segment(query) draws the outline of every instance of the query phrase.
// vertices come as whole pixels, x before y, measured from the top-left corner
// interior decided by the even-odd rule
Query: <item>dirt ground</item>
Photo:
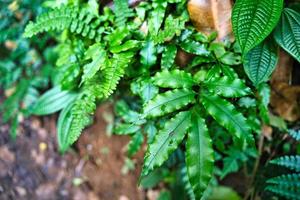
[[[0,200],[36,200],[58,200],[62,199],[87,200],[138,200],[145,199],[145,191],[137,187],[137,182],[142,161],[142,152],[134,160],[136,168],[127,172],[124,164],[126,159],[126,154],[125,149],[129,138],[122,136],[108,136],[107,131],[107,117],[112,117],[110,105],[106,105],[98,108],[94,125],[87,129],[82,135],[78,142],[73,149],[64,155],[60,155],[57,150],[55,131],[56,116],[39,119],[33,117],[22,122],[16,142],[9,140],[7,125],[0,124]]]

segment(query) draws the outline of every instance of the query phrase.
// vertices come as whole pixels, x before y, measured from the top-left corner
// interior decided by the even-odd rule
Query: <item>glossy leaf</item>
[[[150,172],[156,168],[161,166],[168,158],[168,157],[177,147],[183,139],[191,123],[191,112],[187,111],[179,113],[173,118],[166,123],[163,129],[159,131],[155,137],[153,142],[148,147],[147,153],[146,153],[142,172],[142,176],[146,176]]]
[[[127,151],[129,156],[131,157],[139,151],[142,146],[143,140],[144,142],[144,137],[142,133],[138,131],[138,132],[135,133],[132,137],[130,141],[127,146]]]
[[[185,40],[187,41],[182,42],[180,45],[181,48],[187,52],[192,54],[204,56],[209,56],[210,52],[206,49],[205,45],[195,41],[189,40]]]
[[[186,72],[185,71],[176,69],[171,71],[165,70],[161,72],[157,72],[155,76],[152,79],[155,85],[156,85],[163,88],[191,88],[195,83],[191,74]]]
[[[141,51],[140,52],[141,58],[141,62],[144,66],[149,67],[153,66],[156,62],[157,59],[156,52],[157,51],[154,43],[152,40],[147,40],[145,44]]]
[[[197,199],[200,199],[203,195],[204,192],[208,186],[213,174],[214,164],[214,152],[212,146],[212,141],[209,135],[207,125],[206,127],[205,120],[195,111],[192,116],[191,127],[190,131],[188,132],[188,136],[186,146],[186,162],[188,173],[189,179],[193,189],[195,195]]]
[[[203,105],[207,111],[217,122],[223,126],[233,135],[238,138],[248,138],[251,133],[250,128],[247,123],[246,118],[240,113],[239,113],[231,103],[219,97],[212,94],[202,94],[200,100]]]
[[[241,79],[231,79],[225,76],[224,76],[220,78],[212,78],[208,81],[205,82],[205,86],[213,93],[217,94],[221,96],[234,98],[235,97],[242,97],[247,95],[251,93],[251,90],[245,84]]]
[[[274,37],[277,43],[290,54],[299,62],[300,62],[300,14],[297,12],[291,9],[287,8],[285,8],[280,21],[277,27],[274,32]]]
[[[177,48],[176,45],[171,45],[173,44],[166,46],[162,55],[161,64],[162,69],[167,69],[171,67],[172,67],[173,63],[174,63],[177,52]]]
[[[271,41],[267,40],[262,43],[247,53],[244,63],[244,69],[249,78],[253,83],[254,85],[258,86],[259,84],[268,80],[275,69],[278,59],[278,49],[275,44]]]
[[[67,91],[62,91],[58,86],[49,90],[38,99],[35,104],[33,108],[32,114],[39,115],[46,115],[54,113],[64,108],[71,102],[75,99],[77,95],[74,93]]]
[[[232,22],[234,34],[238,41],[241,47],[242,51],[244,55],[264,40],[273,30],[277,24],[280,18],[283,7],[283,0],[237,0],[234,6],[232,16]]]
[[[144,106],[144,116],[151,117],[156,117],[161,116],[179,109],[189,104],[190,103],[194,102],[194,96],[195,96],[194,92],[186,89],[174,89],[176,90],[169,91],[158,95]]]

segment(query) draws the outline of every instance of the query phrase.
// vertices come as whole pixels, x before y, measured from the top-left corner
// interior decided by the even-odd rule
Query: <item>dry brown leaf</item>
[[[195,27],[199,32],[203,32],[207,34],[211,33],[213,31],[218,31],[218,40],[223,40],[227,38],[232,41],[233,39],[231,20],[232,4],[232,0],[190,0],[188,3],[188,9],[190,17]]]
[[[293,60],[288,54],[283,51],[280,51],[278,65],[275,71],[272,76],[271,81],[271,89],[272,87],[271,96],[271,105],[276,114],[277,114],[286,120],[293,122],[300,118],[300,109],[298,101],[300,98],[300,86],[293,86],[290,84],[292,75],[293,64]]]

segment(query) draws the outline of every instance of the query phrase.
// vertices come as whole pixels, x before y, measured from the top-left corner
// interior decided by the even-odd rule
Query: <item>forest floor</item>
[[[50,200],[68,199],[81,200],[134,200],[145,199],[146,193],[143,189],[137,187],[140,170],[140,166],[142,166],[142,152],[133,159],[134,162],[127,162],[125,148],[128,142],[128,138],[121,136],[109,136],[107,133],[107,118],[113,119],[110,105],[104,105],[97,110],[97,112],[94,125],[87,129],[82,135],[72,151],[70,151],[63,155],[58,154],[56,139],[56,117],[32,118],[23,121],[16,141],[12,141],[8,135],[8,125],[0,125],[0,200],[10,199],[17,200],[29,199]],[[132,166],[134,163],[136,167]]]

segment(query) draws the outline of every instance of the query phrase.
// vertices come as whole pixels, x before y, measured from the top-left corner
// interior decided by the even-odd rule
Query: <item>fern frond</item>
[[[195,94],[193,91],[185,89],[174,89],[176,90],[169,91],[162,94],[157,95],[154,99],[150,100],[144,107],[144,116],[151,117],[156,117],[164,115],[170,113],[183,107],[195,101]]]
[[[155,137],[153,142],[148,147],[147,152],[145,156],[143,169],[142,172],[142,176],[146,176],[153,170],[157,167],[159,167],[167,160],[169,155],[175,150],[184,137],[186,132],[190,126],[191,115],[191,111],[179,112],[174,118],[173,118],[166,123],[163,129],[159,131]]]
[[[111,95],[115,89],[121,78],[125,74],[125,70],[128,65],[129,65],[134,54],[133,52],[126,52],[124,53],[114,54],[111,62],[107,62],[107,64],[103,70],[102,70],[104,78],[104,82],[102,83],[103,93],[104,97],[107,97]]]
[[[294,155],[296,156],[284,156],[273,160],[269,163],[285,167],[289,169],[294,170],[297,172],[300,172],[300,156],[298,155]]]
[[[114,0],[114,12],[116,16],[116,18],[115,22],[117,27],[125,26],[125,24],[128,18],[132,17],[134,15],[133,10],[129,8],[128,1],[126,0]]]
[[[272,184],[279,185],[282,187],[293,188],[299,188],[300,190],[300,174],[286,174],[288,175],[283,175],[276,177],[272,178],[268,180],[267,181],[268,184]]]
[[[242,80],[237,78],[235,79],[230,79],[229,77],[225,76],[224,76],[220,78],[212,78],[204,83],[207,88],[213,93],[226,97],[234,98],[238,97],[242,97],[247,95],[251,93],[251,91]]]
[[[288,199],[296,200],[300,200],[300,194],[299,189],[297,190],[292,190],[288,188],[282,187],[278,185],[274,185],[276,186],[267,186],[266,189],[267,190],[273,193],[284,197]]]
[[[291,137],[293,137],[296,141],[300,141],[300,130],[296,131],[297,130],[289,130],[288,133]]]
[[[39,33],[51,31],[55,30],[60,31],[67,29],[74,33],[93,39],[98,36],[97,31],[101,31],[102,27],[99,27],[101,20],[94,15],[83,9],[79,9],[78,7],[64,6],[57,9],[51,10],[37,17],[36,23],[31,22],[26,26],[24,34],[25,37],[31,37]],[[100,40],[100,37],[95,39]]]
[[[165,70],[161,72],[157,72],[155,76],[152,79],[155,85],[156,85],[163,88],[191,88],[195,83],[191,74],[181,70],[176,69],[171,71]]]
[[[67,140],[68,146],[72,145],[78,139],[84,128],[92,123],[92,116],[94,113],[96,109],[96,97],[92,94],[88,92],[82,94],[82,96],[75,101],[73,106],[70,112],[71,112],[72,118],[72,122],[70,127],[68,136]]]
[[[235,109],[235,107],[229,102],[215,95],[209,94],[202,94],[201,97],[201,101],[203,105],[207,111],[217,122],[223,126],[232,134],[236,137],[239,138],[247,139],[251,141],[250,137],[252,137],[251,133],[250,128],[245,117]]]

